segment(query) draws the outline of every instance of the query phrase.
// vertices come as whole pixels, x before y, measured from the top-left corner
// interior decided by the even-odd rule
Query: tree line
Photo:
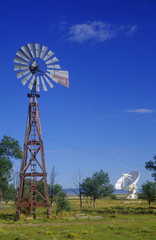
[[[2,199],[7,202],[7,201],[12,200],[15,202],[17,201],[17,196],[19,181],[19,173],[14,173],[14,176],[12,178],[13,172],[13,166],[12,159],[22,159],[22,150],[20,146],[19,141],[9,136],[5,135],[0,142],[0,207],[2,203]],[[115,198],[115,195],[113,195],[114,189],[113,185],[110,183],[109,174],[103,170],[99,170],[94,173],[91,177],[87,177],[83,180],[80,174],[73,179],[76,189],[75,194],[77,194],[79,198],[80,202],[80,207],[82,207],[82,197],[89,198],[93,201],[94,209],[96,206],[96,200],[100,198],[108,197]],[[70,210],[71,207],[69,203],[66,199],[67,195],[63,190],[61,185],[55,184],[55,180],[56,174],[54,166],[51,172],[50,180],[50,184],[48,184],[49,195],[51,204],[52,207],[54,201],[56,202],[58,211],[61,211],[61,209]],[[139,195],[139,197],[148,201],[150,207],[151,202],[156,199],[156,156],[154,156],[154,161],[151,160],[145,163],[145,168],[150,171],[152,171],[152,176],[155,182],[147,182],[142,185],[142,194]],[[44,184],[41,182],[38,186],[40,192],[44,195]],[[25,186],[25,191],[27,191],[28,185]],[[41,201],[40,196],[38,196],[38,201]],[[10,183],[11,179],[14,182]]]

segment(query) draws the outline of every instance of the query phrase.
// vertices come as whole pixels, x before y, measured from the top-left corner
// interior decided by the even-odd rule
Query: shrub
[[[86,234],[90,233],[86,230],[81,232],[83,233],[81,234]]]
[[[63,192],[61,192],[55,199],[55,201],[57,205],[56,213],[64,211],[71,211],[72,209],[71,205],[66,199],[66,194]]]
[[[52,232],[50,231],[45,231],[45,234],[48,235],[52,235]]]
[[[115,200],[117,200],[117,198],[115,194],[111,194],[110,197],[110,199]]]
[[[67,235],[67,239],[68,238],[72,239],[76,237],[76,234],[71,232],[70,231]]]

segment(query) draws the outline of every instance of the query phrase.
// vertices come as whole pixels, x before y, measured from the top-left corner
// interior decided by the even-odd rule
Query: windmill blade
[[[58,83],[58,80],[57,79],[53,79],[52,75],[50,75],[47,71],[46,76],[47,76],[55,82]]]
[[[36,89],[36,91],[40,92],[40,85],[39,80],[39,76],[37,76]]]
[[[29,73],[30,73],[30,72],[29,68],[28,70],[21,71],[17,73],[17,77],[18,79],[24,76]]]
[[[35,76],[34,74],[28,86],[29,89],[32,90],[35,80]]]
[[[57,69],[61,69],[60,65],[47,65],[47,68],[54,69],[52,68]]]
[[[25,66],[20,64],[14,64],[14,69],[15,71],[20,70],[24,70],[29,69],[29,66]]]
[[[41,80],[44,92],[45,91],[47,91],[47,88],[44,81],[43,77],[41,75]]]
[[[39,58],[40,57],[41,45],[42,44],[39,44],[35,43],[35,48],[36,54],[36,58]]]
[[[33,57],[31,54],[29,49],[27,45],[25,45],[21,47],[22,51],[30,58],[28,59],[32,59]]]
[[[57,80],[57,82],[67,87],[69,87],[69,72],[67,71],[54,70],[50,70],[50,74],[52,77],[52,78],[54,81]]]
[[[16,53],[16,55],[29,62],[31,60],[25,55],[24,51],[23,53],[21,49],[17,51],[19,52]]]
[[[28,66],[30,64],[28,62],[24,60],[17,56],[15,56],[14,61],[16,63],[20,63]]]
[[[47,76],[44,75],[44,77],[47,82],[52,89],[54,87],[52,83],[51,83],[47,77]]]
[[[32,75],[32,73],[30,73],[25,77],[21,80],[21,81],[23,85],[24,86],[28,81],[31,77]]]
[[[43,59],[43,61],[45,61],[50,58],[50,57],[54,55],[54,51],[53,53],[50,49]]]
[[[28,44],[29,49],[31,53],[31,54],[33,57],[33,58],[37,57],[35,55],[35,50],[34,43],[29,43],[31,44]]]
[[[58,57],[55,57],[45,62],[47,65],[50,64],[54,63],[55,62],[60,61],[56,58]]]
[[[43,58],[46,53],[48,49],[48,47],[42,46],[42,49],[40,55],[40,59],[44,59]]]

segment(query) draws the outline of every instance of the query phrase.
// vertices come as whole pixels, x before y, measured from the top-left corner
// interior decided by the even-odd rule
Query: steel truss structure
[[[47,207],[47,219],[50,215],[50,208],[48,191],[47,182],[46,178],[47,178],[45,163],[44,149],[43,144],[41,128],[37,99],[41,95],[34,93],[32,93],[27,95],[30,97],[30,101],[28,111],[27,123],[26,127],[24,145],[23,158],[20,171],[20,183],[19,187],[18,200],[16,206],[17,206],[16,219],[19,220],[21,212],[22,212],[22,208],[25,208],[27,213],[33,214],[34,219],[36,216],[36,207]],[[43,181],[44,185],[44,194],[39,191],[39,187]],[[40,195],[41,202],[38,200]],[[29,190],[26,191],[26,187],[28,189],[29,186]],[[39,155],[40,152],[40,157]]]

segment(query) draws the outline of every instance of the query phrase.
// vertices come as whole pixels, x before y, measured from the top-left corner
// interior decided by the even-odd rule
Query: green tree
[[[154,160],[153,161],[151,160],[145,163],[145,168],[148,170],[153,172],[152,175],[152,176],[156,182],[156,154],[153,158]]]
[[[16,204],[17,199],[16,188],[15,190],[14,184],[8,184],[6,191],[4,191],[3,195],[3,199],[6,203],[11,200],[12,202],[13,200]]]
[[[152,201],[153,203],[156,199],[156,183],[154,182],[155,183],[151,182],[148,181],[142,185],[142,192],[143,193],[139,194],[139,198],[144,199],[146,199],[148,201],[149,207],[149,209]]]
[[[2,201],[2,193],[3,195],[5,191],[7,191],[8,184],[11,179],[11,174],[13,165],[11,161],[12,158],[19,159],[23,158],[22,157],[22,151],[20,146],[19,141],[14,139],[9,136],[4,135],[3,139],[0,142],[0,204]]]
[[[58,184],[55,184],[53,190],[53,196],[54,198],[60,194],[62,192],[63,192],[62,186]]]
[[[2,141],[0,141],[0,157],[6,157],[10,159],[10,158],[21,159],[22,157],[22,150],[20,146],[19,141],[9,136],[4,135]]]
[[[87,197],[91,197],[93,200],[94,208],[96,207],[95,203],[96,199],[97,199],[108,196],[114,192],[114,188],[113,185],[110,184],[109,175],[102,170],[98,171],[100,172],[95,172],[90,179],[89,177],[88,177],[82,181],[82,183],[83,195]]]

